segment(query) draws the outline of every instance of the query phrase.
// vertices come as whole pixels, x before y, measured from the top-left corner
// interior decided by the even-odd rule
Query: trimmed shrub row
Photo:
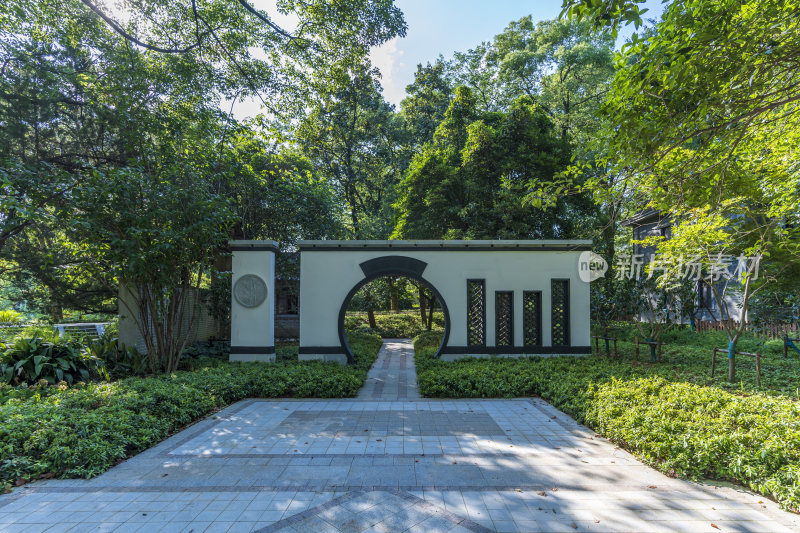
[[[356,356],[356,364],[344,367],[337,364],[316,362],[302,363],[296,362],[296,348],[281,348],[282,352],[295,351],[295,361],[265,365],[260,363],[231,363],[209,360],[208,367],[197,364],[195,370],[144,378],[128,378],[116,382],[81,385],[72,388],[40,386],[34,387],[33,395],[26,399],[10,399],[0,407],[0,484],[8,485],[45,476],[68,477],[90,477],[100,474],[122,459],[148,448],[182,427],[220,407],[245,398],[313,397],[334,398],[355,396],[366,378],[367,370],[375,360],[382,341],[376,334],[349,334],[350,344]],[[282,353],[280,359],[286,360],[289,353]]]
[[[718,388],[684,382],[676,367],[667,364],[651,365],[594,357],[578,358],[470,359],[448,364],[432,359],[439,341],[429,336],[421,336],[414,340],[420,392],[427,397],[505,397],[536,396],[542,398],[635,454],[645,462],[670,475],[696,479],[705,478],[734,481],[775,499],[786,509],[800,509],[800,403],[784,397],[729,392]]]

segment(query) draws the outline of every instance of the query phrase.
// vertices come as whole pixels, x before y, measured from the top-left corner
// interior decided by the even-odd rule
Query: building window
[[[569,329],[569,280],[561,279],[552,279],[551,284],[552,346],[569,346],[570,342]]]
[[[541,334],[542,328],[541,324],[542,320],[541,313],[541,291],[523,291],[523,346],[542,346],[542,338]]]
[[[513,346],[513,291],[495,291],[495,346]]]
[[[469,346],[486,346],[486,304],[485,283],[485,279],[469,279],[467,282],[467,342]]]

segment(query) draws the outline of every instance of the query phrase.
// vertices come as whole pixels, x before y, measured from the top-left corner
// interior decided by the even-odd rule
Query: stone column
[[[235,240],[230,242],[232,253],[231,351],[229,361],[254,361],[275,362],[274,327],[275,303],[274,292],[276,243],[272,241]]]

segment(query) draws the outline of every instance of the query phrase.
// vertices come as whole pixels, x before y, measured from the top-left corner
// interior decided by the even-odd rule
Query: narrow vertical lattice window
[[[541,291],[523,291],[523,342],[524,346],[542,346],[541,325]]]
[[[569,280],[563,280],[555,279],[551,281],[552,336],[552,346],[569,346]]]
[[[513,291],[495,291],[495,333],[496,337],[495,342],[495,346],[513,346]]]
[[[486,307],[485,280],[481,279],[471,279],[467,281],[467,341],[469,346],[486,346]]]

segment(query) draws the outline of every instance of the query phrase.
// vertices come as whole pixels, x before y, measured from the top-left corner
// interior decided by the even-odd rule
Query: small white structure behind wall
[[[258,361],[275,362],[274,328],[275,304],[274,291],[276,242],[272,241],[230,240],[232,255],[231,345],[230,361]]]
[[[591,249],[591,241],[438,241],[300,241],[300,358],[348,362],[349,349],[343,336],[343,314],[346,302],[358,288],[369,280],[385,275],[403,275],[424,281],[437,292],[444,309],[447,324],[444,341],[439,354],[442,359],[449,360],[469,356],[501,356],[575,354],[590,354],[590,284],[580,280],[577,263],[581,253]],[[475,280],[474,286],[483,289],[483,303],[477,307],[468,301],[468,280]],[[471,308],[475,318],[470,329],[474,340],[476,328],[482,328],[477,342],[468,342],[468,314]],[[553,342],[553,332],[564,335],[561,342]],[[505,311],[497,311],[501,299],[506,302]],[[565,299],[560,307],[561,294]]]

